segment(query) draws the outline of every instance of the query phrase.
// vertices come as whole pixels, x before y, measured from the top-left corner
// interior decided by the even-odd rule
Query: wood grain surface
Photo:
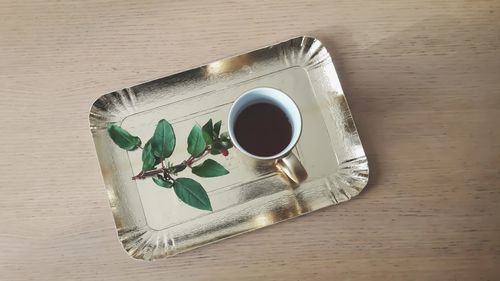
[[[500,1],[472,0],[468,1],[402,0],[363,1],[359,0],[302,1],[62,1],[1,1],[0,9],[0,280],[229,280],[500,280]],[[370,162],[370,184],[356,200],[286,222],[163,260],[148,263],[131,259],[123,250],[118,240],[88,126],[88,112],[91,105],[101,94],[284,40],[299,35],[312,35],[322,40],[332,54]]]

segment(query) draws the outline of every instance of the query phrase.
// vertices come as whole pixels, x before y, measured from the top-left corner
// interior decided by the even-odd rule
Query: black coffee
[[[291,140],[292,136],[292,127],[285,113],[277,106],[267,103],[256,103],[246,108],[237,116],[234,128],[234,132],[238,143],[248,152],[254,155],[263,157],[270,156],[277,154],[287,147]]]

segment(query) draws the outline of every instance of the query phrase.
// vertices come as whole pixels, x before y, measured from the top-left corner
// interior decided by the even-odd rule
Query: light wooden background
[[[14,1],[0,4],[0,280],[186,280],[500,280],[500,1],[467,1],[403,0],[364,1],[358,0],[302,1],[142,1],[138,4],[126,1]],[[130,259],[119,244],[88,127],[88,111],[92,102],[102,94],[303,34],[315,36],[322,40],[333,55],[370,162],[371,171],[369,187],[355,200],[287,222],[205,247],[168,259],[148,263]]]

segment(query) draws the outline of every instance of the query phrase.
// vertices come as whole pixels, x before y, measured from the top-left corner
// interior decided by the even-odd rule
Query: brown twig
[[[202,155],[197,158],[195,158],[191,161],[191,165],[196,162],[200,160],[205,157],[205,156],[209,154],[209,149],[207,148],[203,153]]]
[[[159,168],[157,169],[145,171],[142,171],[137,175],[133,177],[132,176],[132,180],[143,179],[159,174],[163,173],[164,172],[164,168]]]
[[[185,159],[186,165],[190,167],[191,164],[194,159],[194,156],[190,156],[186,161]]]
[[[173,179],[170,174],[169,168],[164,167],[164,165],[163,161],[161,161],[162,167],[160,168],[155,169],[146,171],[142,171],[137,175],[133,177],[132,176],[132,180],[144,179],[148,177],[151,177],[155,175],[161,174],[163,173],[165,177],[173,181],[174,181],[174,177]],[[187,166],[191,168],[191,165],[196,162],[208,155],[211,148],[207,146],[201,156],[197,157],[190,156],[187,160],[183,161]]]

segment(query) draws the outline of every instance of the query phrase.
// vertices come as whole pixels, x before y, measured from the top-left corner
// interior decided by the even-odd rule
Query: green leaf
[[[173,183],[169,181],[166,180],[163,176],[159,175],[156,175],[152,177],[153,181],[159,186],[167,188],[171,188],[173,185]]]
[[[150,139],[145,145],[142,152],[142,159],[143,163],[142,170],[145,171],[150,170],[158,164],[160,159],[154,156],[152,149],[152,139]]]
[[[208,195],[201,185],[201,184],[192,179],[188,178],[177,178],[173,184],[174,190],[178,198],[187,204],[193,207],[204,210],[212,211],[212,207]]]
[[[229,173],[229,171],[227,170],[220,164],[214,160],[210,159],[206,159],[202,164],[192,167],[192,172],[196,175],[202,177],[216,177],[225,175]]]
[[[202,154],[205,149],[206,145],[203,135],[201,127],[199,125],[195,125],[192,129],[188,137],[188,145],[187,149],[188,153],[195,157],[200,155],[201,154]]]
[[[208,145],[212,144],[214,135],[213,129],[214,129],[212,121],[212,119],[208,119],[210,120],[202,127],[203,135],[205,141]]]
[[[223,148],[220,142],[221,141],[216,141],[218,142],[214,142],[211,147],[210,153],[213,155],[217,155],[221,153],[220,150]]]
[[[185,168],[186,170],[187,165],[184,163],[182,163],[171,167],[170,171],[175,174],[180,172],[184,170]]]
[[[220,139],[224,141],[230,141],[229,133],[228,132],[224,132],[220,134]]]
[[[175,135],[172,127],[170,123],[164,119],[161,119],[158,123],[152,138],[152,148],[153,154],[161,159],[167,158],[171,156],[173,152],[175,147],[176,141]]]
[[[220,149],[219,149],[212,147],[210,151],[210,154],[214,155],[218,155],[221,154]]]
[[[219,136],[220,131],[222,122],[223,121],[219,121],[215,123],[213,129],[215,136]]]
[[[131,134],[122,128],[113,124],[114,125],[108,125],[108,126],[107,130],[109,135],[115,144],[117,144],[119,147],[128,151],[132,151],[136,149],[140,146],[141,142],[140,138],[136,136],[131,135]]]
[[[231,141],[229,140],[225,141],[221,141],[220,143],[221,147],[225,149],[229,149],[233,147],[233,145]]]

